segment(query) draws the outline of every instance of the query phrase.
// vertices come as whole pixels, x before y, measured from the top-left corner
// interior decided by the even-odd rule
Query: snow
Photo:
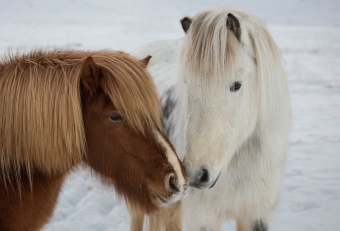
[[[271,230],[284,231],[288,230],[301,231],[323,230],[334,231],[340,230],[340,49],[340,2],[336,0],[288,0],[284,1],[264,0],[258,1],[234,0],[227,1],[217,0],[210,1],[198,0],[145,0],[141,1],[135,0],[126,1],[110,0],[93,1],[89,0],[61,0],[55,1],[33,0],[0,0],[0,57],[9,49],[29,50],[38,47],[50,48],[55,47],[63,47],[85,49],[103,49],[108,48],[130,52],[139,46],[147,42],[160,39],[177,39],[184,35],[178,20],[187,15],[192,15],[206,7],[226,4],[250,10],[265,20],[282,52],[287,70],[293,109],[293,121],[287,167],[281,201],[271,224]],[[129,229],[129,218],[124,203],[117,199],[114,192],[105,188],[85,169],[81,169],[70,175],[65,184],[54,215],[43,231],[62,230],[76,230],[121,231]],[[223,227],[224,231],[235,230],[235,222],[228,222]]]

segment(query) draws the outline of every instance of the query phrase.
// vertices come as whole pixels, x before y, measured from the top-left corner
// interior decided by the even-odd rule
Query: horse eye
[[[116,122],[119,121],[123,120],[123,119],[119,114],[115,113],[116,114],[112,114],[110,117],[111,120]]]
[[[240,82],[236,82],[230,87],[230,91],[234,92],[239,90],[241,87],[241,83]]]

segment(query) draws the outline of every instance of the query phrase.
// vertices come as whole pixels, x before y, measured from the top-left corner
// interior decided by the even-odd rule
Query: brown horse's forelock
[[[9,54],[0,63],[0,106],[2,115],[0,119],[0,173],[2,178],[14,171],[19,177],[21,171],[25,171],[31,176],[33,169],[52,175],[65,172],[82,160],[86,152],[86,145],[80,93],[80,67],[83,60],[90,55],[103,70],[102,87],[132,129],[143,134],[153,126],[160,127],[159,115],[160,109],[152,79],[144,72],[142,63],[125,53],[108,51],[90,52],[63,50],[44,51],[37,50],[24,55],[16,54]]]
[[[161,109],[156,90],[152,79],[146,71],[142,63],[138,60],[125,53],[120,53],[116,56],[106,56],[106,59],[102,55],[104,54],[93,55],[93,58],[96,63],[103,68],[104,75],[110,76],[112,77],[103,78],[101,84],[104,91],[110,98],[119,113],[122,113],[124,119],[134,131],[145,135],[146,131],[150,131],[151,128],[160,129],[161,127],[160,123]]]

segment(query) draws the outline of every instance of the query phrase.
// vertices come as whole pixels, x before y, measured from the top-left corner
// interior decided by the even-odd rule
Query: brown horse
[[[77,166],[82,163],[90,167],[106,185],[113,186],[118,195],[137,208],[148,213],[155,211],[159,207],[179,200],[186,193],[187,181],[184,168],[178,159],[173,147],[163,132],[160,125],[160,106],[153,82],[146,69],[150,56],[140,61],[125,53],[109,51],[88,52],[64,50],[44,51],[39,50],[23,55],[9,55],[0,62],[0,108],[1,112],[0,127],[0,231],[8,231],[31,231],[40,230],[53,213],[63,181],[68,173]]]

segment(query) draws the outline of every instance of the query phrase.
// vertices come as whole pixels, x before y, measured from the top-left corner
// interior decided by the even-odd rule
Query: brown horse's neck
[[[57,202],[59,193],[66,174],[62,174],[54,177],[44,175],[40,173],[34,173],[32,179],[32,188],[28,176],[22,176],[19,182],[0,179],[0,231],[34,231],[41,230],[43,226],[47,223],[49,219],[52,215]]]

